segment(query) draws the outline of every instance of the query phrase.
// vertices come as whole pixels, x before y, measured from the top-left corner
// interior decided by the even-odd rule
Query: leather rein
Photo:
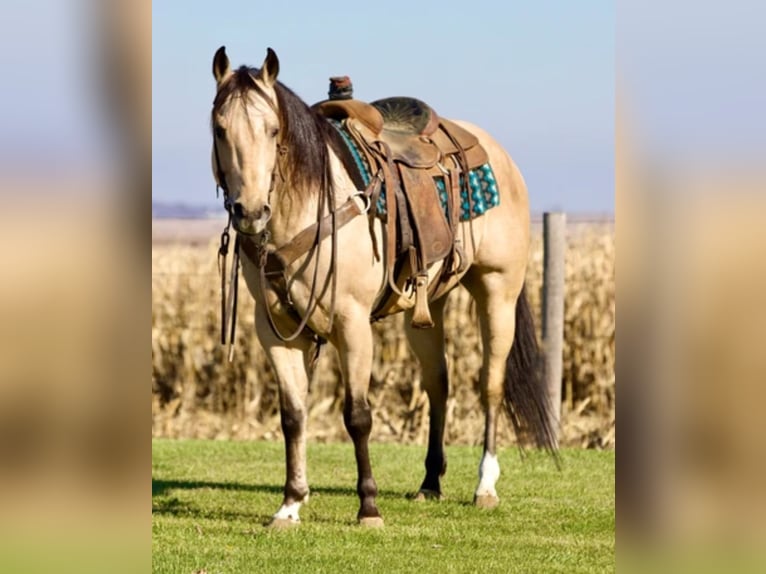
[[[292,240],[278,248],[270,246],[271,233],[266,229],[256,235],[237,233],[234,245],[228,292],[226,285],[226,262],[230,241],[229,231],[232,221],[232,207],[215,140],[214,151],[217,175],[217,189],[224,189],[224,206],[228,214],[227,224],[221,235],[218,253],[218,263],[221,276],[221,345],[229,343],[228,360],[232,362],[235,338],[238,295],[238,276],[241,250],[255,264],[259,271],[258,293],[272,330],[279,339],[285,342],[295,340],[304,332],[319,302],[317,294],[319,259],[322,241],[331,236],[332,254],[329,273],[331,284],[331,296],[328,330],[331,330],[334,319],[337,288],[337,231],[358,216],[368,212],[383,181],[380,172],[372,179],[365,190],[354,193],[340,206],[336,208],[332,185],[325,185],[318,202],[316,222],[299,232]],[[291,281],[287,278],[287,268],[303,255],[314,251],[314,269],[306,311],[301,318],[293,303],[289,291]],[[265,294],[266,287],[274,292],[297,326],[290,334],[285,335],[278,328]],[[286,146],[278,144],[277,161],[272,175],[268,198],[269,204],[278,180],[283,185],[285,180],[281,163],[287,152]],[[314,339],[320,341],[319,337],[312,333]],[[276,107],[269,103],[276,112]]]

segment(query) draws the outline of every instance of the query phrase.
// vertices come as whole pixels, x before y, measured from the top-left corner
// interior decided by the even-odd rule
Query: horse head
[[[281,176],[279,164],[281,127],[276,90],[279,61],[274,51],[269,48],[262,66],[258,71],[244,66],[233,72],[223,45],[215,54],[212,68],[217,87],[212,113],[213,147],[212,154],[213,170],[217,183],[224,191],[226,208],[237,231],[247,234],[258,234],[264,230],[272,215],[271,196],[277,178]]]

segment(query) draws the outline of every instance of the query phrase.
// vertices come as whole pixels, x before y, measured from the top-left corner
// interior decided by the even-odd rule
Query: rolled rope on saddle
[[[336,76],[329,79],[330,83],[328,93],[328,98],[331,100],[345,100],[353,98],[353,86],[349,76]]]

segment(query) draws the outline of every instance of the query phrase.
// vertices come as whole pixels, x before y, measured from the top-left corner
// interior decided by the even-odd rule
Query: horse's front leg
[[[306,433],[307,411],[306,402],[308,389],[310,352],[312,345],[308,338],[301,337],[290,343],[281,342],[273,333],[264,313],[256,313],[256,330],[260,341],[274,369],[278,381],[281,423],[285,441],[286,459],[286,477],[283,502],[268,525],[278,527],[295,525],[300,522],[299,511],[302,504],[308,501],[309,493],[306,468]]]
[[[383,526],[383,520],[376,505],[377,486],[372,473],[368,445],[372,424],[371,410],[368,400],[368,393],[373,354],[372,333],[367,311],[360,308],[356,313],[344,314],[342,321],[338,326],[335,344],[338,351],[345,386],[344,421],[348,432],[354,444],[358,475],[357,492],[360,499],[360,507],[357,517],[359,524],[367,526]]]

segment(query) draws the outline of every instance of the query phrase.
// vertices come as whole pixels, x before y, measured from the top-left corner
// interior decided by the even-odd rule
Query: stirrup
[[[430,328],[435,325],[431,317],[428,302],[428,276],[426,271],[418,273],[415,277],[415,306],[411,324],[415,328]]]

